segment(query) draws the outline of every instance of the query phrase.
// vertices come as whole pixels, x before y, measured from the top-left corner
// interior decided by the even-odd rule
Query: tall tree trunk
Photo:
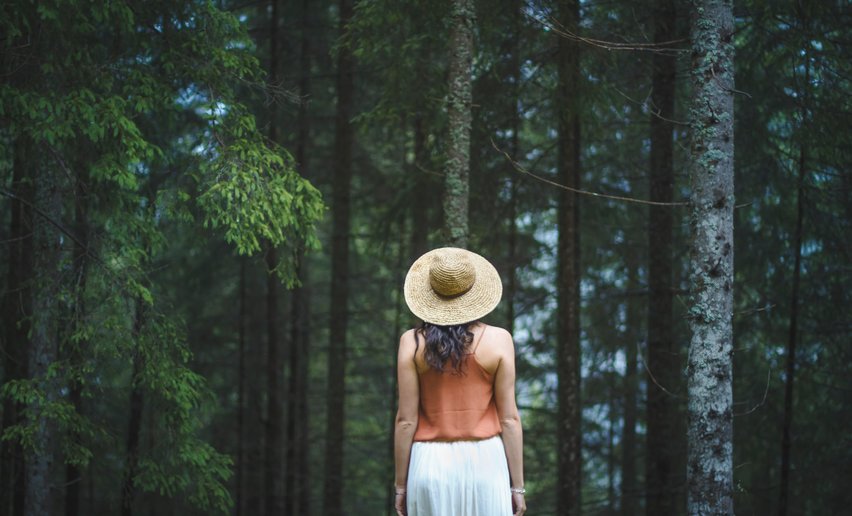
[[[33,192],[28,180],[32,172],[28,143],[20,136],[13,144],[13,175],[11,190],[16,197],[10,200],[9,205],[11,210],[8,248],[9,252],[6,294],[3,299],[4,339],[2,344],[4,381],[27,378],[28,366],[27,350],[29,345],[31,302],[31,290],[27,283],[33,276],[33,240],[31,236],[33,221],[33,214],[30,204],[33,200]],[[24,451],[18,442],[3,440],[0,445],[0,513],[18,516],[24,513],[25,485]],[[3,401],[2,432],[21,421],[23,405],[6,397]]]
[[[239,286],[238,343],[238,389],[237,412],[237,440],[236,489],[236,495],[235,508],[237,516],[241,516],[244,511],[244,504],[245,496],[244,492],[245,448],[245,428],[246,368],[245,364],[246,352],[246,328],[247,316],[246,293],[247,288],[246,281],[246,257],[242,256],[240,262]]]
[[[784,413],[782,427],[781,466],[781,481],[779,499],[779,516],[786,516],[789,510],[788,501],[792,438],[794,386],[796,363],[796,351],[798,336],[799,297],[801,270],[804,209],[804,184],[807,171],[807,146],[804,141],[799,141],[799,151],[796,202],[797,217],[793,243],[794,251],[793,280],[792,278],[788,339],[786,348]],[[810,57],[808,50],[810,38],[806,37],[804,57],[804,78],[800,94],[802,127],[800,127],[801,140],[805,140],[807,132],[809,90],[811,70]],[[806,36],[808,36],[806,13],[801,3],[798,6],[798,14],[805,28]]]
[[[310,473],[310,466],[307,454],[308,448],[308,421],[307,386],[309,345],[309,295],[307,289],[308,269],[304,256],[297,256],[296,270],[302,285],[293,290],[291,310],[291,333],[289,395],[287,430],[287,464],[286,491],[287,501],[285,505],[288,514],[310,514],[310,485],[308,481]]]
[[[673,291],[672,282],[673,270],[672,239],[673,219],[672,208],[667,206],[651,206],[648,229],[649,254],[648,351],[648,371],[646,417],[647,425],[646,482],[646,515],[679,514],[678,499],[679,473],[677,468],[679,445],[677,400],[669,393],[676,392],[680,373],[679,354],[673,338]],[[650,120],[650,199],[657,202],[672,202],[674,177],[673,162],[673,114],[675,102],[675,85],[676,59],[674,54],[665,52],[663,46],[675,39],[676,12],[674,0],[656,0],[654,16],[654,42],[662,47],[653,56],[652,85],[652,112]]]
[[[283,402],[281,389],[283,369],[278,328],[278,289],[279,281],[275,271],[278,263],[277,250],[270,244],[266,254],[267,276],[267,349],[266,357],[267,407],[265,426],[264,480],[265,500],[265,515],[277,515],[285,512],[283,489]],[[279,87],[279,77],[279,0],[271,0],[269,43],[270,50],[269,81],[273,87]],[[278,115],[277,102],[272,102],[269,111],[269,137],[271,142],[278,143]]]
[[[348,318],[350,211],[351,163],[353,132],[350,123],[354,90],[353,76],[354,61],[346,33],[353,13],[353,2],[349,0],[340,0],[340,33],[345,43],[339,48],[337,68],[337,97],[335,139],[335,158],[332,201],[333,205],[332,236],[332,277],[330,303],[330,327],[328,355],[328,383],[324,498],[325,502],[324,511],[325,516],[336,516],[342,514],[344,421],[345,417],[345,381],[346,345]]]
[[[510,125],[512,133],[509,150],[512,163],[506,163],[506,167],[509,184],[509,223],[507,243],[507,286],[504,296],[504,302],[507,308],[507,314],[506,327],[510,334],[514,334],[515,310],[515,299],[517,292],[517,274],[515,269],[518,265],[517,246],[518,229],[517,222],[517,200],[518,192],[516,176],[514,165],[518,158],[519,152],[519,133],[521,128],[520,97],[521,65],[521,34],[523,15],[521,1],[515,0],[512,4],[511,14],[513,23],[509,68],[509,75],[512,79],[511,86],[511,94],[512,112]]]
[[[308,324],[310,307],[307,288],[308,268],[303,248],[296,246],[296,274],[300,284],[293,290],[290,319],[291,330],[289,392],[288,402],[286,474],[285,491],[287,499],[285,505],[289,514],[309,514],[309,465],[307,456],[308,416],[307,403],[308,347],[309,329]],[[311,92],[311,44],[310,35],[313,28],[311,23],[309,0],[301,0],[301,20],[299,90],[300,100],[297,118],[298,132],[295,157],[302,177],[308,178],[309,163],[310,123],[308,102]]]
[[[412,262],[427,251],[429,227],[428,208],[427,203],[417,202],[418,197],[429,188],[429,179],[424,170],[426,163],[426,136],[423,127],[423,112],[417,111],[413,123],[414,151],[414,163],[412,168],[415,180],[414,196],[410,205],[412,220],[412,224],[410,240],[410,261]]]
[[[135,494],[134,479],[139,456],[140,438],[144,405],[144,392],[140,384],[139,376],[144,366],[144,357],[139,348],[139,342],[142,338],[141,334],[145,323],[145,302],[139,297],[135,302],[135,314],[133,330],[133,335],[136,342],[132,362],[133,369],[131,378],[130,409],[128,424],[128,431],[126,443],[126,461],[121,494],[121,516],[131,516]]]
[[[557,426],[557,498],[564,509],[562,514],[579,514],[582,465],[581,454],[580,339],[580,266],[579,197],[574,193],[560,188],[558,204],[558,251],[557,255],[558,321],[557,366],[558,385],[557,398],[558,407]],[[579,89],[579,48],[577,43],[566,38],[559,38],[557,51],[558,83],[557,99],[559,139],[558,144],[558,172],[561,184],[574,188],[580,187],[580,156]],[[579,25],[579,2],[573,0],[561,4],[560,18],[563,26],[569,31],[576,33]]]
[[[611,382],[609,386],[609,395],[607,443],[607,514],[611,515],[615,515],[616,500],[615,487],[615,466],[616,462],[615,443],[615,429],[617,422],[617,398],[615,382]],[[612,358],[612,364],[616,360]]]
[[[638,513],[636,478],[636,435],[637,413],[636,401],[639,388],[637,371],[638,359],[637,344],[641,333],[641,309],[638,298],[633,294],[639,290],[639,275],[635,257],[629,256],[628,261],[628,291],[631,295],[627,297],[625,344],[624,405],[624,420],[622,440],[621,485],[621,502],[620,507],[622,516],[632,516]]]
[[[265,513],[269,515],[281,514],[285,512],[282,493],[283,481],[283,450],[282,446],[283,424],[281,382],[280,377],[282,373],[283,365],[281,360],[280,343],[278,328],[278,288],[279,280],[275,269],[278,261],[276,249],[271,247],[266,251],[267,279],[266,317],[267,329],[266,377],[267,383],[267,411],[265,425],[264,482],[265,494]]]
[[[734,244],[733,236],[734,182],[733,155],[734,151],[733,102],[734,75],[733,58],[733,17],[731,0],[692,0],[691,20],[692,59],[691,146],[691,230],[689,323],[692,335],[688,363],[688,514],[733,514],[732,481],[732,354],[733,266]]]
[[[32,322],[28,361],[28,373],[49,404],[58,397],[56,380],[48,378],[48,367],[57,360],[58,346],[58,305],[61,277],[60,267],[61,251],[61,240],[50,221],[62,221],[62,202],[59,183],[48,165],[40,162],[35,179],[35,205],[37,209],[33,223],[35,285],[32,296]],[[30,515],[52,514],[51,480],[55,459],[56,432],[55,425],[44,417],[43,401],[33,400],[28,408],[35,427],[33,441],[39,448],[30,452],[26,465],[27,469],[25,512]]]
[[[474,5],[472,0],[452,0],[450,43],[448,107],[449,134],[445,177],[444,214],[448,245],[464,248],[468,246],[469,232],[468,226],[469,198],[470,140],[471,125],[473,34],[475,19]]]
[[[250,374],[245,378],[246,386],[246,405],[244,425],[246,440],[245,456],[246,468],[244,472],[244,513],[248,515],[259,515],[264,513],[264,472],[265,442],[264,413],[263,405],[265,388],[264,381],[264,374]],[[251,331],[251,325],[247,334],[245,365],[247,371],[265,371],[265,358],[264,340],[260,331]],[[253,290],[249,289],[249,295]]]
[[[72,262],[74,273],[74,284],[73,331],[78,334],[85,325],[87,315],[85,301],[85,296],[88,274],[88,234],[86,180],[85,165],[79,167],[75,188],[75,226],[77,238],[75,244]],[[82,472],[78,466],[69,462],[66,466],[65,516],[77,516],[79,512]],[[86,348],[89,340],[81,336],[68,341],[66,355],[70,366],[76,368],[81,366],[82,360],[81,349]],[[82,406],[82,385],[72,377],[69,386],[69,400],[74,407],[75,412],[80,413]],[[69,436],[72,441],[79,440],[80,436],[73,434]]]

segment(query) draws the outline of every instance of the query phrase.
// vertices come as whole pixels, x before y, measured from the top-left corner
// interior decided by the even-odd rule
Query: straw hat
[[[407,304],[414,315],[427,322],[441,326],[461,324],[477,320],[491,312],[498,304],[502,295],[502,284],[498,273],[492,264],[478,254],[459,248],[446,247],[429,251],[416,260],[408,271],[404,286],[404,296]]]

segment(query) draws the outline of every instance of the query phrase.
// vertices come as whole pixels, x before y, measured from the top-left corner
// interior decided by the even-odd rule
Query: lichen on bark
[[[474,8],[472,0],[454,0],[452,6],[452,19],[450,49],[448,106],[449,139],[445,172],[444,213],[447,244],[458,247],[467,247],[469,235],[468,224],[469,175],[472,92],[472,71]]]
[[[691,204],[690,305],[688,311],[692,335],[687,369],[688,379],[688,513],[694,515],[733,514],[732,411],[733,208],[734,204],[733,157],[733,48],[731,36],[734,31],[731,0],[693,0],[691,18],[692,53],[691,156]]]

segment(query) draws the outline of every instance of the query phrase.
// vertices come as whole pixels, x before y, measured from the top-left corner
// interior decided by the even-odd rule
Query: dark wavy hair
[[[419,346],[419,335],[423,335],[425,342],[424,358],[428,366],[442,373],[446,371],[448,366],[457,374],[462,374],[462,360],[467,347],[473,340],[474,334],[468,329],[475,321],[457,325],[444,326],[423,322],[415,329],[415,354]]]

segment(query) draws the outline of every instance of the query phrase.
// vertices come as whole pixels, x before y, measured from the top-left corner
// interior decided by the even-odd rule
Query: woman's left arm
[[[418,422],[419,408],[419,381],[415,363],[415,351],[414,330],[410,330],[403,334],[400,340],[397,369],[399,394],[398,411],[396,419],[394,440],[395,460],[395,489],[397,494],[395,505],[399,514],[404,514],[405,502],[405,495],[411,447]]]

